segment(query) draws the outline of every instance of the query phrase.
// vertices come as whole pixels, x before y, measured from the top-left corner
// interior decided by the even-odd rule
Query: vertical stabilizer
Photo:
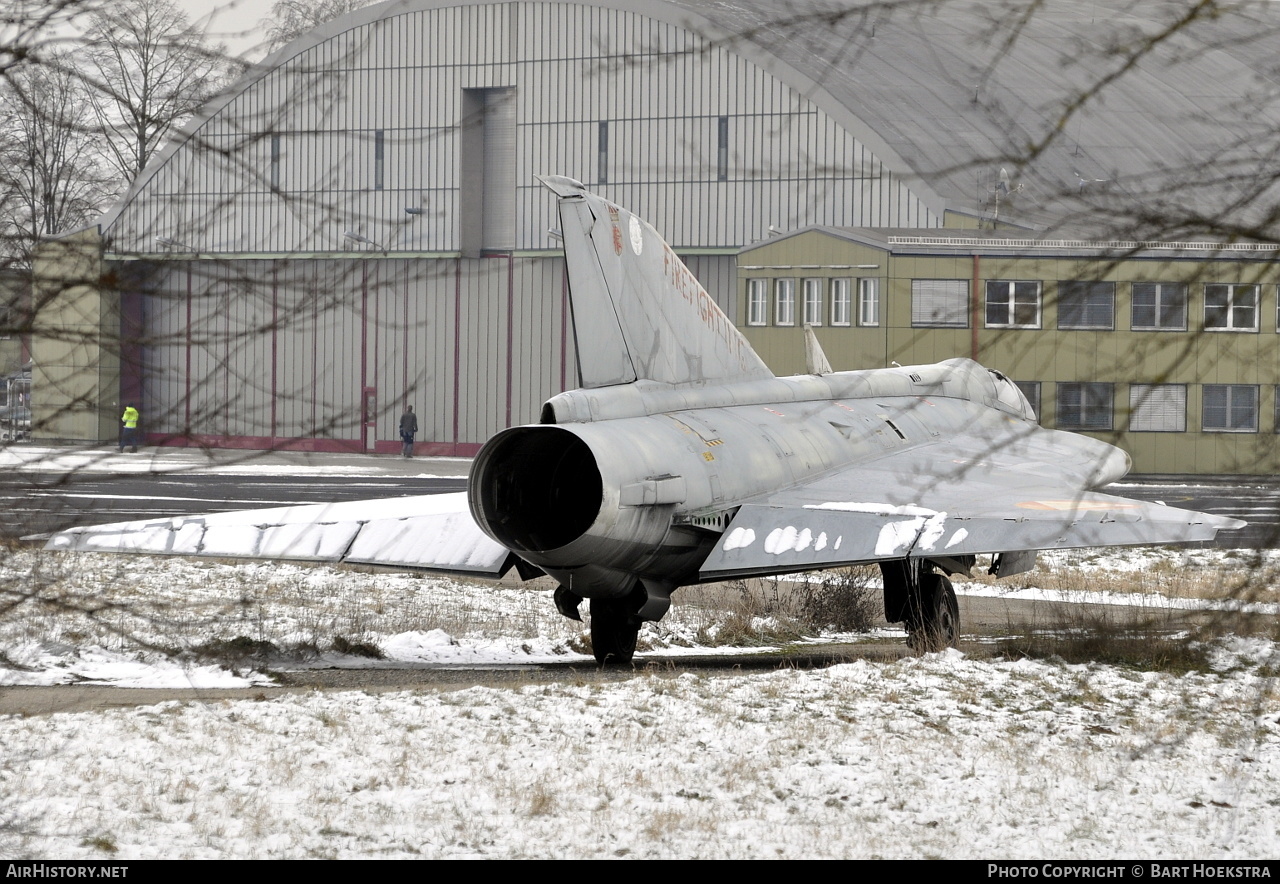
[[[558,195],[581,380],[584,387],[601,387],[644,379],[673,384],[715,383],[773,377],[747,341],[653,227],[631,213],[586,190],[578,181],[549,175],[539,180]]]

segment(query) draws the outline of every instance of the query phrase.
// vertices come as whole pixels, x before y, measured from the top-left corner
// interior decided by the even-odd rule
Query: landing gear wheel
[[[598,665],[625,665],[631,663],[635,651],[640,624],[634,617],[631,607],[626,599],[592,599],[590,603],[592,649]]]
[[[908,646],[914,650],[922,652],[939,651],[949,647],[957,647],[959,636],[959,618],[958,603],[951,583],[945,576],[935,573],[921,574],[918,617],[913,617],[909,625]]]

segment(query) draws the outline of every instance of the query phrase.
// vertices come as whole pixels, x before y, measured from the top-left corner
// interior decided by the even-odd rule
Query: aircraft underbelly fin
[[[558,195],[582,386],[597,387],[643,379],[672,384],[718,383],[769,378],[773,376],[743,336],[653,227],[633,214],[588,191],[572,179],[549,176],[539,180]]]

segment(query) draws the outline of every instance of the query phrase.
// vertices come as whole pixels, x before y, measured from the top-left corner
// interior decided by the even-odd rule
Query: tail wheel
[[[635,651],[640,623],[633,615],[633,607],[627,599],[591,599],[590,604],[591,622],[590,626],[593,654],[599,665],[625,665],[631,663]]]
[[[959,638],[959,618],[958,603],[951,582],[944,576],[935,572],[920,575],[918,622],[912,623],[908,637],[908,644],[914,650],[926,652],[942,650],[949,647],[957,647]]]

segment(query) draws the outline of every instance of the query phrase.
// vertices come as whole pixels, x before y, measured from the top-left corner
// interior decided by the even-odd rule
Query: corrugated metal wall
[[[770,225],[788,228],[804,225],[936,226],[939,222],[895,175],[815,104],[752,62],[681,27],[632,12],[574,4],[521,2],[409,11],[353,28],[294,56],[246,87],[217,112],[131,196],[109,231],[121,252],[154,252],[159,235],[207,252],[346,251],[343,233],[353,231],[390,251],[458,250],[458,144],[464,89],[515,88],[517,249],[555,248],[546,235],[553,200],[532,177],[546,172],[574,176],[649,219],[677,247],[735,247],[760,238]],[[383,175],[375,175],[377,132],[383,132]],[[728,138],[725,167],[718,160],[722,118]],[[601,122],[608,123],[608,150],[599,153]]]
[[[398,445],[398,419],[405,405],[414,404],[420,423],[420,440],[439,453],[467,453],[508,424],[534,422],[544,399],[576,383],[571,323],[561,259],[500,257],[430,261],[352,259],[238,262],[233,277],[225,264],[197,261],[156,263],[144,306],[149,339],[143,360],[143,407],[149,430],[177,438],[192,437],[212,444],[389,450]],[[376,447],[361,437],[362,390],[376,389]]]
[[[732,318],[736,307],[733,248],[762,237],[770,225],[936,226],[940,221],[894,175],[821,109],[758,65],[679,26],[629,11],[565,3],[518,2],[409,10],[352,28],[291,57],[243,88],[138,185],[105,230],[114,253],[159,257],[145,306],[150,339],[142,362],[148,428],[225,446],[396,447],[398,418],[405,404],[416,405],[425,450],[465,454],[507,424],[533,421],[543,399],[577,383],[559,244],[546,231],[558,224],[553,196],[533,180],[538,173],[569,174],[652,221],[677,249],[724,249],[690,259],[691,267]],[[514,89],[514,195],[491,205],[514,207],[514,257],[460,258],[460,144],[466,90]],[[372,439],[362,429],[367,388],[375,390]]]

